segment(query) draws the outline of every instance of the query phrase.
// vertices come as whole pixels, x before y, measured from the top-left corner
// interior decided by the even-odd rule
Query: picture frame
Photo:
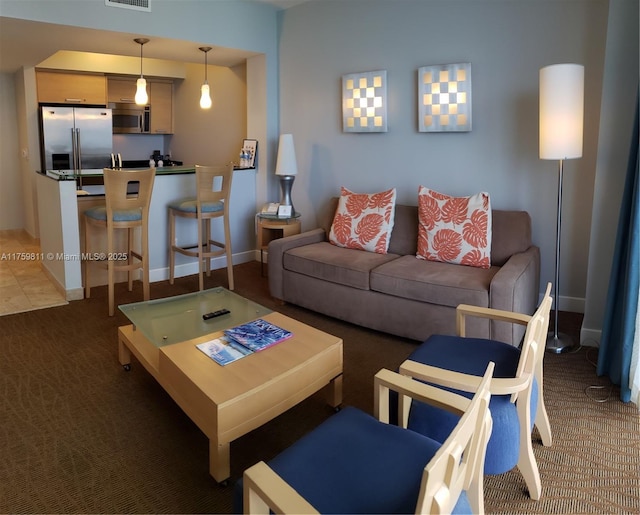
[[[255,168],[258,145],[258,141],[254,139],[244,139],[242,148],[248,151],[249,155],[249,159],[248,168]]]

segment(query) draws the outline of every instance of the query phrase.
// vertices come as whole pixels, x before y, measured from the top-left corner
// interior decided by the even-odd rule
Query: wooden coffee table
[[[119,361],[126,369],[130,369],[131,353],[150,372],[182,409],[210,440],[210,472],[216,481],[224,482],[230,477],[230,442],[269,421],[318,391],[325,389],[328,404],[336,408],[342,403],[342,381],[343,363],[342,340],[286,316],[252,304],[265,311],[242,322],[237,321],[253,314],[251,309],[231,323],[228,327],[256,318],[262,318],[293,332],[293,337],[260,352],[252,354],[225,366],[220,365],[196,348],[197,344],[222,335],[223,320],[215,319],[216,331],[179,341],[178,333],[159,336],[153,334],[153,324],[149,324],[148,313],[172,311],[171,298],[120,307],[131,320],[139,324],[119,327]],[[226,307],[234,314],[233,303],[238,302],[237,311],[241,311],[243,302],[250,302],[226,290],[218,289],[225,297],[224,306],[203,302],[203,292],[177,297],[174,307],[176,313],[184,308],[184,300],[192,304],[185,313],[193,315],[193,304],[200,306],[199,319],[204,313]],[[126,310],[132,306],[146,310],[142,318]]]

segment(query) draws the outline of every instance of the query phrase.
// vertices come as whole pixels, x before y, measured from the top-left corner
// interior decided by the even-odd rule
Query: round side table
[[[297,212],[290,217],[279,217],[276,215],[261,213],[256,214],[257,228],[257,245],[260,250],[261,273],[264,277],[264,266],[263,253],[268,247],[269,242],[276,239],[298,234],[301,232],[301,213]]]

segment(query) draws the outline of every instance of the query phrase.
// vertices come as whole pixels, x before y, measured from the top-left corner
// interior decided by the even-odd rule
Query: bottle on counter
[[[155,160],[150,158],[149,163],[150,168],[155,168],[156,164],[155,165]]]

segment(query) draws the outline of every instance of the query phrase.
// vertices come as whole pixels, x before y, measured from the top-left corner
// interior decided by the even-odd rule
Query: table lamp
[[[292,134],[281,134],[280,136],[275,174],[280,176],[281,193],[280,208],[278,212],[278,216],[291,216],[295,215],[295,210],[292,203],[291,196],[291,192],[294,180],[297,173],[297,164],[293,139]]]

